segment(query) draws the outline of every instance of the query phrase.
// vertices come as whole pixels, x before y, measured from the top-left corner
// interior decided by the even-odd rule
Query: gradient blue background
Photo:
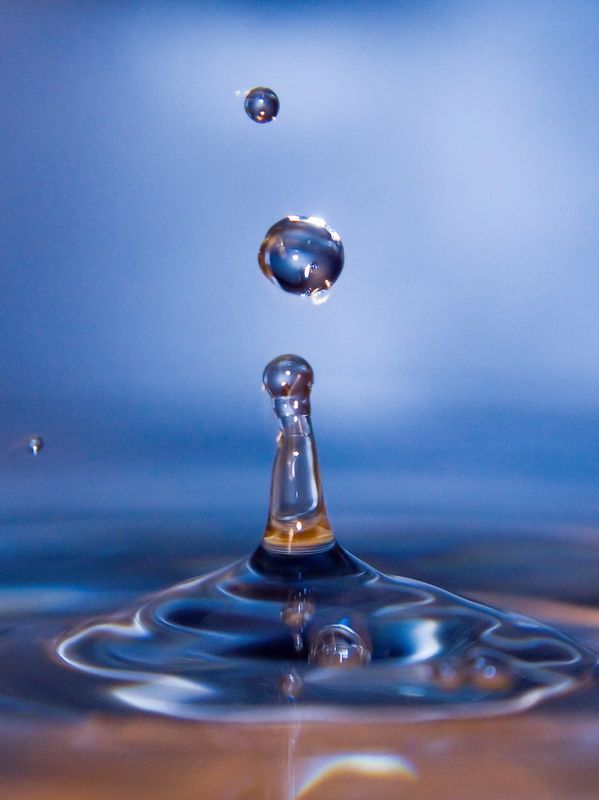
[[[281,352],[300,352],[315,367],[314,417],[332,519],[444,520],[458,524],[590,529],[599,524],[599,266],[598,262],[599,4],[593,1],[445,2],[82,2],[0,2],[0,366],[1,514],[6,519],[136,511],[168,515],[175,510],[206,518],[244,515],[258,529],[265,515],[275,425],[259,383],[264,363]],[[270,286],[257,269],[256,253],[266,228],[287,213],[322,215],[343,236],[346,267],[328,303],[317,308]],[[281,98],[281,114],[273,125],[257,126],[246,117],[238,91],[259,84],[272,86]],[[36,460],[14,445],[33,430],[43,434],[47,446]]]

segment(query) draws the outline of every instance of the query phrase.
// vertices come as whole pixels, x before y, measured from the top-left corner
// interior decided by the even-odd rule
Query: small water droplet
[[[310,295],[311,302],[315,305],[320,305],[326,302],[329,298],[329,294],[327,290],[323,289],[321,290],[317,290]]]
[[[267,232],[261,245],[258,257],[260,268],[265,275],[285,291],[294,294],[310,296],[317,305],[327,299],[328,291],[340,276],[344,262],[344,248],[339,234],[327,225],[321,218],[290,215],[275,223]]]
[[[366,665],[371,659],[371,652],[366,643],[354,629],[342,624],[334,624],[322,628],[314,637],[311,644],[309,659],[310,663],[322,667],[349,667]]]
[[[303,690],[303,680],[294,670],[280,677],[278,688],[281,695],[286,699],[293,700],[297,699],[301,694]]]
[[[255,87],[249,91],[246,95],[244,103],[244,107],[247,114],[253,121],[260,123],[265,123],[274,120],[279,112],[280,104],[279,98],[272,89],[265,87]]]
[[[38,435],[34,435],[29,438],[27,445],[28,449],[34,455],[32,456],[37,456],[40,451],[44,445],[43,439]]]
[[[309,400],[314,378],[314,372],[309,363],[303,357],[292,354],[284,354],[270,361],[265,368],[263,374],[263,386],[273,399],[296,398],[300,401],[304,398]],[[290,404],[287,414],[291,415],[295,409]]]

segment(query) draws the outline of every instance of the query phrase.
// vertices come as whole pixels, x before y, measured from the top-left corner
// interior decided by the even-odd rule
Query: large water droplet
[[[262,272],[285,291],[295,294],[312,296],[322,301],[341,273],[344,262],[344,248],[339,234],[327,225],[321,218],[290,215],[275,223],[267,232],[260,248],[258,259]]]
[[[248,92],[245,98],[244,105],[247,114],[254,122],[263,123],[269,122],[275,119],[279,111],[280,105],[279,99],[275,92],[271,89],[266,87],[255,87]]]
[[[44,445],[43,439],[38,435],[33,435],[28,439],[27,446],[30,452],[36,457]]]

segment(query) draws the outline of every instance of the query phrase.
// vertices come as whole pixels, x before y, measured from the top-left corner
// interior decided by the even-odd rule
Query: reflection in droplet
[[[339,234],[327,225],[325,221],[317,217],[306,217],[291,215],[275,223],[267,232],[260,248],[258,259],[262,272],[285,291],[294,294],[310,296],[316,304],[324,302],[330,289],[340,276],[344,262],[344,248]]]
[[[30,452],[36,457],[44,445],[43,439],[38,435],[34,435],[29,438],[27,445]]]
[[[265,87],[255,87],[247,93],[244,103],[245,110],[248,116],[254,121],[260,123],[265,123],[274,120],[279,112],[280,104],[279,98],[272,89]]]
[[[346,667],[361,666],[367,664],[371,658],[371,651],[359,634],[347,625],[335,624],[322,628],[314,637],[311,643],[309,659],[310,663],[322,667]]]

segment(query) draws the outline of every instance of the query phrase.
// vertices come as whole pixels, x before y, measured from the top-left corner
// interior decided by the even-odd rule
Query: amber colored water
[[[263,535],[264,545],[278,552],[302,552],[321,547],[330,543],[333,539],[331,529],[326,518],[318,524],[303,528],[302,527],[284,530],[268,525]]]

